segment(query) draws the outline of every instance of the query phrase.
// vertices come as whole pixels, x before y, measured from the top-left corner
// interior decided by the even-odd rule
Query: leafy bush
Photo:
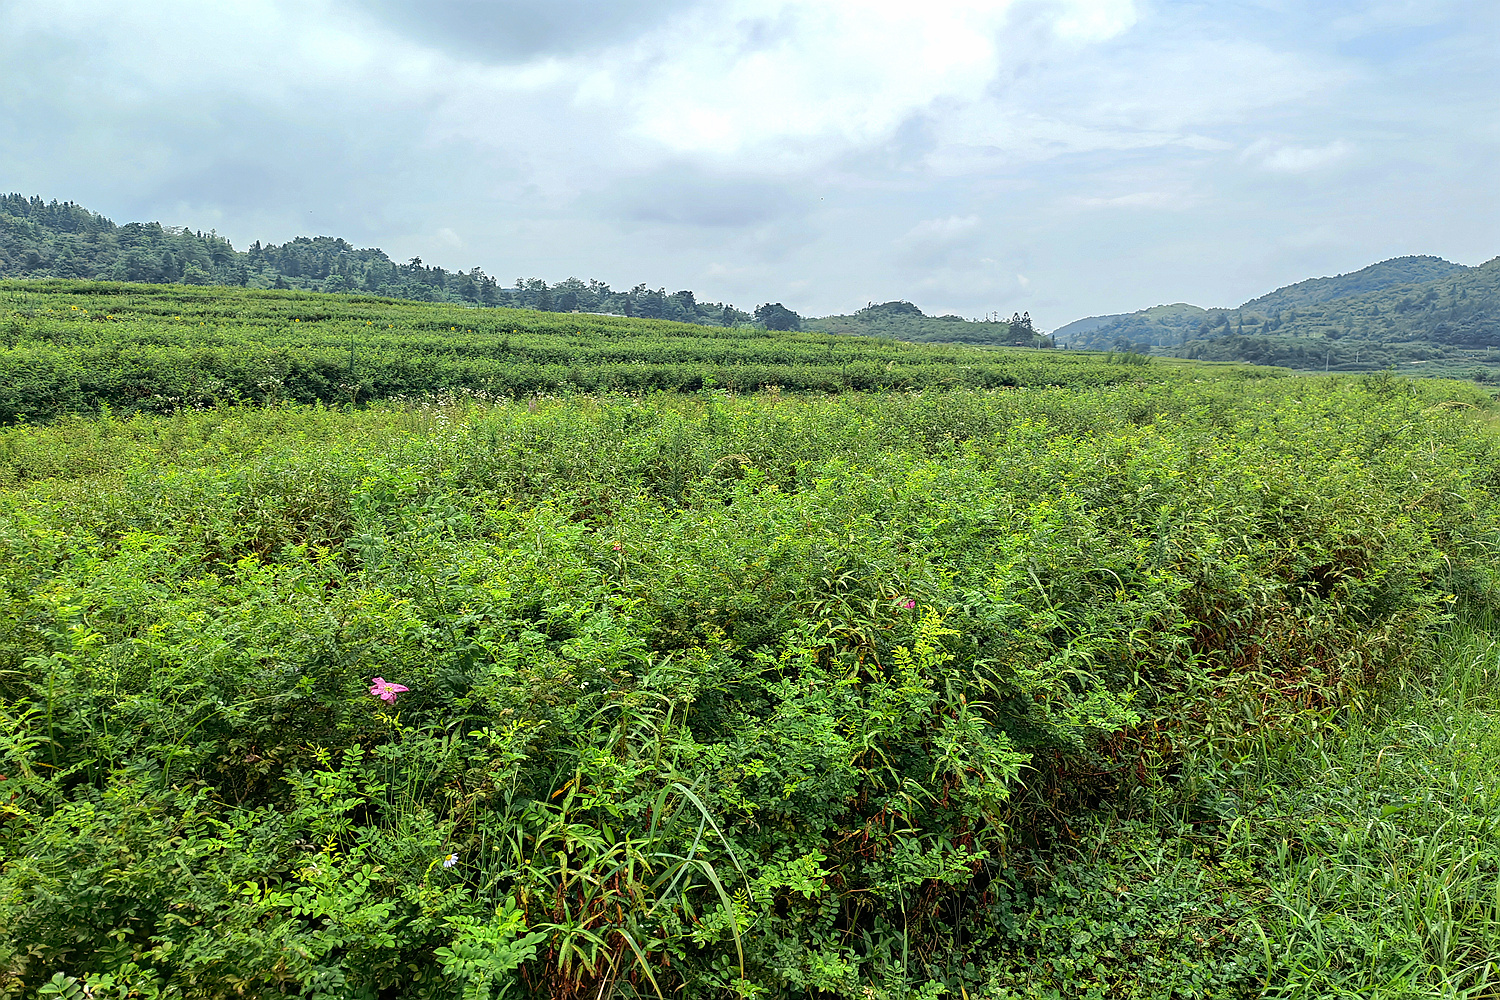
[[[1454,602],[1494,607],[1495,446],[1457,387],[1389,380],[1163,381],[1091,388],[816,397],[722,393],[333,410],[288,407],[65,421],[0,430],[1,711],[0,989],[14,995],[81,982],[97,996],[667,996],[1048,996],[1252,995],[1270,975],[1245,899],[1196,900],[1201,871],[1175,860],[1128,896],[1103,896],[1152,839],[1149,827],[1108,823],[1197,772],[1185,765],[1330,723],[1391,681],[1452,622]],[[1211,828],[1227,814],[1202,790],[1189,821]],[[389,705],[369,691],[376,676],[410,688]],[[1230,857],[1214,864],[1216,885],[1246,870]]]

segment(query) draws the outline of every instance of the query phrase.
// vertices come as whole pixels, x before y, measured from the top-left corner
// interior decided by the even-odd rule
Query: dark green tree
[[[755,320],[767,330],[788,331],[802,330],[801,317],[796,313],[779,303],[767,303],[757,307],[754,314]]]

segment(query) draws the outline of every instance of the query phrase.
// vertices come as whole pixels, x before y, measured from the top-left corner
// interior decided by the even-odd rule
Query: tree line
[[[451,271],[414,257],[400,263],[378,248],[359,248],[336,236],[298,237],[281,244],[255,242],[242,252],[220,234],[151,222],[120,225],[75,203],[11,194],[0,196],[0,278],[49,278],[272,289],[371,295],[420,302],[460,304],[481,308],[518,308],[547,312],[600,314],[730,328],[748,324],[772,331],[811,330],[931,343],[967,343],[1000,346],[1053,347],[1054,339],[1035,329],[1028,313],[972,321],[956,315],[927,316],[911,302],[895,301],[872,305],[852,315],[807,319],[780,302],[766,302],[748,312],[726,302],[701,301],[692,290],[669,291],[642,283],[620,290],[601,280],[570,277],[553,285],[538,277],[518,277],[508,287],[479,267]]]
[[[240,252],[222,235],[152,222],[120,225],[75,203],[11,194],[0,196],[0,277],[52,278],[286,289],[339,293],[362,293],[415,301],[529,309],[551,312],[590,312],[728,327],[757,322],[769,329],[800,330],[801,317],[779,303],[766,303],[752,314],[725,302],[700,301],[691,289],[672,292],[643,283],[619,291],[603,281],[572,277],[552,285],[539,278],[517,278],[509,288],[478,267],[451,271],[414,257],[399,263],[377,248],[358,248],[338,237],[298,237],[281,244],[257,242]]]

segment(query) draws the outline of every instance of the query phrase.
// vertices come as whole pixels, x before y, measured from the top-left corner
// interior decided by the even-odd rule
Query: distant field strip
[[[745,391],[775,386],[791,392],[1104,385],[1169,377],[1147,367],[1114,365],[1102,354],[929,345],[819,333],[774,332],[748,326],[725,328],[591,315],[479,309],[363,297],[208,287],[7,281],[0,288],[0,421],[48,419],[66,413],[169,411],[228,402],[364,403],[374,399],[462,394],[490,398],[561,392],[695,391],[708,386]],[[1215,378],[1263,377],[1276,371],[1245,366],[1198,367]]]

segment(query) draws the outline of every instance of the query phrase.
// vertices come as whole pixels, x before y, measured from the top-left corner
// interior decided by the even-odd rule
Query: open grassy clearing
[[[1169,778],[1068,821],[1068,836],[1015,867],[1037,889],[1011,937],[1013,950],[992,967],[985,991],[969,990],[971,997],[1062,997],[1251,996],[1273,998],[1488,998],[1500,995],[1500,845],[1494,785],[1500,769],[1500,706],[1495,697],[1500,649],[1490,618],[1465,618],[1441,636],[1422,669],[1366,703],[1361,710],[1287,729],[1248,733],[1189,753]]]

